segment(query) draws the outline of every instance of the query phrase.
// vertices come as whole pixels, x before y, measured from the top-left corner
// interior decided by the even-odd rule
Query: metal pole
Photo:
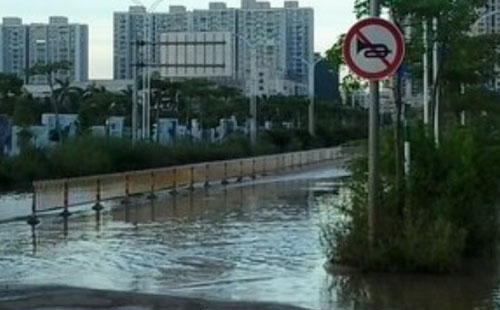
[[[434,84],[437,89],[435,92],[435,100],[434,123],[434,133],[435,143],[438,148],[440,143],[439,134],[439,122],[440,114],[439,116],[440,106],[440,101],[439,88],[437,84],[439,60],[438,59],[438,44],[437,40],[438,22],[437,18],[433,18],[433,30],[435,38],[434,37],[433,54],[433,74]]]
[[[146,112],[147,106],[146,108],[147,94],[146,95],[147,91],[146,89],[147,85],[147,71],[146,66],[143,66],[142,69],[142,123],[141,136],[143,140],[146,139],[145,133],[146,133]],[[143,51],[143,58],[145,61],[147,50],[146,46],[145,44]]]
[[[148,11],[146,22],[147,29],[146,34],[148,44],[146,46],[146,58],[147,62],[146,71],[146,80],[147,84],[146,88],[146,102],[145,107],[146,105],[145,128],[146,130],[145,135],[145,139],[150,140],[151,128],[150,122],[151,120],[151,73],[150,66],[152,62],[151,56],[152,56],[151,50],[152,50],[152,19],[151,12]]]
[[[373,251],[376,243],[377,229],[377,213],[379,193],[379,168],[378,170],[379,154],[379,81],[372,81],[370,84],[370,99],[371,101],[369,115],[369,159],[368,192],[368,201],[369,241],[370,247]],[[379,17],[379,5],[378,0],[370,0],[371,15],[375,17]]]
[[[310,100],[308,112],[309,122],[309,133],[311,136],[315,136],[315,112],[314,108],[315,100],[315,67],[316,63],[312,62],[308,62],[309,68],[309,94]]]
[[[139,48],[138,41],[136,41],[134,47],[134,58],[133,75],[132,73],[133,79],[133,92],[132,113],[131,111],[132,117],[132,141],[134,144],[137,140],[137,129],[138,117],[137,113],[138,99],[138,63],[138,50]]]
[[[403,105],[404,109],[404,113],[403,111],[404,119],[404,158],[405,176],[408,178],[410,174],[411,162],[411,149],[410,134],[409,119],[408,121],[409,115],[408,113],[409,107],[408,103]]]
[[[428,90],[429,82],[429,70],[428,47],[428,36],[427,21],[428,20],[424,19],[423,24],[423,44],[424,48],[423,63],[423,99],[424,113],[423,117],[424,125],[429,125],[429,88]]]
[[[257,140],[257,128],[258,124],[257,119],[257,51],[255,46],[251,50],[251,89],[250,112],[251,117],[250,126],[250,137],[251,145],[255,147]]]

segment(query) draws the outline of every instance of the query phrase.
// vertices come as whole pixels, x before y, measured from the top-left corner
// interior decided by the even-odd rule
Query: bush
[[[180,165],[199,162],[221,160],[299,150],[304,147],[304,143],[299,143],[293,134],[280,141],[279,134],[271,133],[265,133],[260,136],[256,147],[252,148],[246,136],[234,134],[221,143],[208,143],[188,141],[179,141],[173,145],[163,146],[149,142],[138,142],[134,145],[127,139],[98,138],[85,135],[69,139],[50,150],[40,150],[28,145],[23,148],[19,156],[12,158],[0,159],[0,190],[7,191],[15,188],[29,189],[34,180],[40,180],[73,177],[129,171]]]
[[[200,162],[221,160],[294,151],[319,147],[334,146],[336,142],[343,141],[352,136],[357,136],[358,130],[355,126],[339,134],[345,135],[336,139],[331,138],[330,127],[318,131],[318,137],[313,138],[305,130],[277,130],[261,132],[256,146],[252,147],[246,136],[235,133],[230,136],[220,143],[211,143],[188,141],[180,141],[168,146],[164,146],[149,142],[138,142],[134,145],[129,140],[92,137],[84,131],[77,137],[63,139],[62,143],[51,149],[45,150],[36,149],[29,144],[23,145],[21,155],[13,158],[0,159],[0,190],[11,190],[15,188],[29,189],[33,180],[41,180],[102,174],[165,167]],[[329,114],[336,109],[329,108]],[[30,135],[23,140],[29,141]],[[340,128],[338,124],[334,128]]]
[[[322,223],[322,239],[327,255],[332,262],[353,265],[369,270],[445,272],[458,268],[462,259],[491,252],[495,247],[499,235],[497,193],[500,186],[500,166],[496,163],[500,155],[500,150],[492,140],[484,139],[489,134],[477,129],[452,128],[448,130],[439,149],[435,148],[433,142],[422,129],[417,128],[413,130],[411,172],[406,183],[405,202],[403,206],[397,204],[392,149],[392,135],[387,136],[382,147],[381,168],[383,195],[379,207],[377,243],[373,252],[368,251],[367,181],[366,159],[359,160],[352,165],[353,176],[349,182],[343,199],[336,203],[323,203],[327,213],[333,213],[336,217],[328,216]]]

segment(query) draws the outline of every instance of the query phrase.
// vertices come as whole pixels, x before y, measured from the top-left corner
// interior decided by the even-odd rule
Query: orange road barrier
[[[211,162],[181,166],[113,174],[58,180],[34,182],[33,205],[30,220],[34,224],[38,223],[36,213],[62,208],[62,216],[70,216],[70,207],[87,204],[94,204],[93,210],[102,211],[102,201],[122,198],[124,203],[128,203],[131,197],[137,195],[148,195],[152,200],[158,191],[169,191],[173,194],[184,188],[194,189],[203,186],[207,187],[211,184],[218,182],[224,184],[234,181],[240,181],[246,178],[255,178],[260,175],[274,174],[279,172],[341,158],[345,154],[352,155],[357,151],[353,148],[332,148],[282,154],[232,160]]]

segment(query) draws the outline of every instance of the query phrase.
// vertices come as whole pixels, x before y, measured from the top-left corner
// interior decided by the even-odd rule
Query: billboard
[[[172,78],[201,78],[234,77],[234,41],[230,32],[182,32],[180,33],[166,33],[161,36],[161,43],[160,72],[163,77]]]

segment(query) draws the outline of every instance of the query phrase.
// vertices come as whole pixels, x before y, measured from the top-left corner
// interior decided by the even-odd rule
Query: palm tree
[[[27,76],[44,76],[48,85],[50,89],[51,96],[50,97],[51,104],[55,115],[55,123],[58,142],[62,140],[62,136],[60,127],[59,114],[58,100],[55,89],[56,83],[56,75],[58,72],[65,71],[69,69],[69,62],[56,62],[54,63],[47,63],[49,64],[38,63],[33,66],[26,71]]]
[[[55,90],[56,94],[57,101],[61,108],[65,108],[70,111],[73,112],[77,111],[79,105],[80,105],[83,98],[83,94],[84,90],[80,88],[75,86],[71,86],[71,83],[69,79],[56,79],[56,82],[59,87]],[[72,105],[73,102],[76,96],[77,100],[76,104]]]
[[[89,84],[85,90],[83,92],[83,97],[86,99],[92,96],[97,94],[101,94],[107,92],[106,88],[103,86],[98,86],[94,83],[90,84]]]
[[[98,92],[90,96],[88,96],[84,99],[80,108],[78,119],[79,119],[80,131],[84,131],[91,126],[104,124],[109,117],[113,115],[127,115],[129,110],[128,103],[124,95],[106,91],[102,92]]]
[[[181,92],[185,98],[185,103],[186,123],[188,123],[191,117],[191,113],[198,112],[200,115],[202,111],[202,100],[206,101],[212,97],[213,97],[215,86],[214,84],[206,80],[198,79],[193,79],[185,82],[183,85]]]

